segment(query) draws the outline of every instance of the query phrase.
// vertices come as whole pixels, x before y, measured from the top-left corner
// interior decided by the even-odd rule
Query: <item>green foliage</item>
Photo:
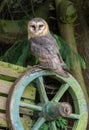
[[[39,130],[48,130],[48,126],[45,122],[40,128]]]
[[[28,41],[27,37],[24,37],[24,38],[19,41],[18,41],[11,46],[5,53],[1,58],[0,56],[0,60],[6,62],[22,66],[32,65],[36,65],[38,62],[38,61],[35,57],[31,55]]]
[[[67,130],[67,120],[63,118],[62,119],[61,117],[56,120],[56,125],[58,129],[59,130]]]
[[[57,130],[67,130],[67,120],[61,117],[59,118],[55,121],[56,123]],[[47,124],[48,123],[44,123],[39,130],[48,130],[49,128]]]
[[[61,117],[59,118],[55,121],[56,123],[57,130],[67,130],[67,120]],[[40,130],[49,130],[49,124],[48,123],[44,123],[39,129]],[[35,124],[35,121],[33,119],[32,126]]]
[[[28,43],[27,38],[24,38],[24,41],[23,39],[19,41],[18,41],[12,45],[0,59],[2,61],[11,63],[23,66],[25,63],[25,62],[29,55],[29,47],[27,43]]]
[[[60,37],[58,35],[54,34],[53,35],[56,40],[59,47],[59,50],[62,57],[66,63],[69,68],[71,68],[69,67],[73,64],[75,64],[75,67],[78,60],[79,61],[81,65],[82,68],[85,69],[86,69],[86,63],[84,59],[78,54],[75,53],[73,49],[69,46],[69,44]],[[74,60],[73,61],[75,62],[71,63],[70,60],[70,55],[72,55],[72,56]]]

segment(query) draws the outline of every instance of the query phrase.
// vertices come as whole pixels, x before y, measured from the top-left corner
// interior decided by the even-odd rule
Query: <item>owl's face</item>
[[[48,23],[47,25],[46,21],[41,18],[33,18],[30,22],[29,20],[28,27],[28,36],[29,38],[33,37],[37,37],[45,35],[49,32]]]

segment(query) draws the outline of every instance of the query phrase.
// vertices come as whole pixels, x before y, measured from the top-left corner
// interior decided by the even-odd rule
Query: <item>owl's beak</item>
[[[35,29],[36,34],[39,30],[39,28],[37,26]]]

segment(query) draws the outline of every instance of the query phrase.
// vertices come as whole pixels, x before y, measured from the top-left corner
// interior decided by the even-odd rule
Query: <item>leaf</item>
[[[66,130],[67,128],[67,120],[63,118],[59,118],[56,120],[56,124],[57,128],[64,129]]]
[[[53,36],[56,40],[59,47],[59,50],[61,55],[63,59],[66,63],[69,69],[71,66],[70,55],[72,55],[73,59],[73,65],[74,63],[76,67],[76,62],[79,61],[82,68],[85,69],[86,69],[86,63],[84,59],[78,54],[74,52],[74,50],[70,47],[68,43],[61,38],[61,37],[57,35],[52,33]]]
[[[79,56],[79,60],[81,64],[81,67],[84,69],[86,69],[86,65],[87,66],[85,61],[79,54],[78,58]]]

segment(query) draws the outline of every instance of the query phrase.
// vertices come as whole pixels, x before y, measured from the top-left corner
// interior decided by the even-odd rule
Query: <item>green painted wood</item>
[[[35,124],[31,129],[32,130],[38,130],[45,121],[45,118],[41,117],[40,117]]]
[[[75,78],[70,75],[70,78],[66,79],[65,78],[65,82],[66,82],[71,86],[69,90],[70,93],[74,101],[75,109],[76,113],[79,113],[80,117],[80,119],[75,121],[74,125],[72,129],[73,130],[86,130],[87,123],[88,119],[88,115],[87,104],[85,100],[85,98],[82,90],[80,86],[76,80],[74,79]],[[58,74],[57,77],[58,78],[59,78]]]
[[[69,118],[74,119],[80,119],[81,118],[79,114],[71,114],[70,113]]]
[[[52,101],[58,102],[62,97],[69,87],[70,86],[66,83],[67,84],[63,84],[57,92],[55,96],[53,97]]]
[[[9,97],[10,99],[10,103],[8,105],[9,110],[8,108],[8,110],[10,114],[9,116],[8,114],[9,121],[12,127],[14,127],[14,130],[24,130],[24,129],[20,121],[19,114],[19,109],[20,99],[24,90],[28,84],[32,82],[36,79],[43,76],[50,76],[55,77],[53,78],[59,81],[60,82],[61,80],[63,84],[69,84],[67,85],[71,87],[69,87],[65,89],[63,89],[65,90],[61,92],[58,94],[62,93],[62,95],[63,95],[65,91],[69,91],[74,103],[75,111],[75,113],[72,113],[69,118],[71,118],[75,119],[76,116],[77,120],[75,120],[72,130],[86,130],[88,115],[87,106],[84,95],[80,86],[76,80],[75,80],[70,74],[68,78],[65,78],[61,76],[51,72],[42,70],[37,68],[37,71],[36,68],[32,68],[34,69],[31,69],[24,73],[25,74],[21,77],[20,78],[16,84],[14,84],[12,91],[11,89],[12,93]],[[39,118],[36,124],[35,123],[35,128],[41,126],[43,122],[42,122],[38,121],[40,120]],[[15,108],[14,109],[14,104],[17,107]],[[17,121],[19,122],[17,125]],[[43,80],[42,83],[43,85]],[[63,90],[62,88],[61,90]],[[40,122],[40,124],[38,123]],[[35,130],[34,128],[33,130]],[[36,130],[38,130],[37,128]],[[45,123],[45,120],[44,121]]]
[[[41,102],[45,102],[45,103],[49,101],[49,100],[46,93],[43,81],[43,78],[41,77],[40,76],[37,80],[37,84],[40,96],[40,98]]]
[[[33,105],[35,104],[30,104],[22,102],[20,102],[20,106],[23,107],[30,108],[32,110],[38,111],[42,111],[42,107],[41,106]]]
[[[56,121],[52,121],[49,126],[49,129],[52,130],[57,130],[57,128],[55,122]]]

